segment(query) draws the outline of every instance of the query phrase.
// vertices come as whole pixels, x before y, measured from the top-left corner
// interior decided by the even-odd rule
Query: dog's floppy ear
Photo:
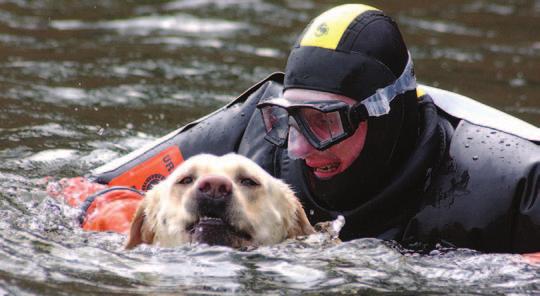
[[[142,243],[149,244],[153,243],[154,233],[149,224],[146,220],[146,209],[148,204],[149,196],[146,196],[139,206],[131,223],[129,234],[127,241],[125,245],[125,249],[131,249]]]
[[[297,236],[313,234],[315,231],[308,219],[301,203],[295,198],[294,204],[295,206],[295,215],[296,215],[294,223],[289,229],[287,234],[287,238],[293,238]]]

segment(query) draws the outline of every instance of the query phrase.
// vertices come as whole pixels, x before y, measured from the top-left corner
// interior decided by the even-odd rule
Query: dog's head
[[[242,247],[274,244],[299,235],[306,235],[314,232],[300,203],[286,184],[270,175],[252,161],[240,155],[230,154],[221,157],[205,154],[201,154],[188,159],[172,173],[169,177],[149,191],[135,214],[126,246],[130,248],[142,243],[155,244],[162,246],[174,246],[191,242],[199,242],[214,245],[225,245],[237,248]]]

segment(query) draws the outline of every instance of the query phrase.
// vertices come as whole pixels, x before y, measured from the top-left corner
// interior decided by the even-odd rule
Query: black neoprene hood
[[[408,53],[396,24],[380,10],[367,10],[354,18],[346,28],[335,46],[304,45],[312,26],[317,26],[316,18],[302,34],[290,53],[286,68],[284,89],[297,88],[324,91],[344,95],[359,101],[371,95],[379,88],[389,85],[402,73],[408,58]],[[328,34],[334,28],[326,26],[324,21],[315,30],[315,34]]]

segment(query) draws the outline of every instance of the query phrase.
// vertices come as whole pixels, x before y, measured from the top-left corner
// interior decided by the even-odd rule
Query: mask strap
[[[390,104],[393,99],[399,95],[411,90],[415,90],[417,86],[415,77],[413,64],[410,52],[408,54],[408,60],[404,70],[400,77],[395,80],[394,83],[383,88],[377,89],[375,93],[366,99],[362,100],[360,103],[365,106],[368,116],[378,117],[390,113]]]

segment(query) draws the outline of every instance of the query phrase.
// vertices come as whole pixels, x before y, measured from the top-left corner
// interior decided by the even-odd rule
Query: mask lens
[[[271,105],[260,108],[264,124],[266,131],[266,138],[275,144],[281,146],[286,142],[288,133],[288,121],[289,119],[288,112],[284,109],[280,107]]]
[[[300,110],[300,114],[306,126],[310,131],[317,139],[320,143],[331,141],[335,139],[344,134],[344,129],[343,127],[340,113],[337,111],[325,113],[319,111],[311,108],[304,108]]]
[[[289,158],[293,159],[293,160],[302,158],[310,152],[313,149],[311,145],[299,131],[297,125],[293,124],[290,128],[288,137],[288,148],[287,150]]]

